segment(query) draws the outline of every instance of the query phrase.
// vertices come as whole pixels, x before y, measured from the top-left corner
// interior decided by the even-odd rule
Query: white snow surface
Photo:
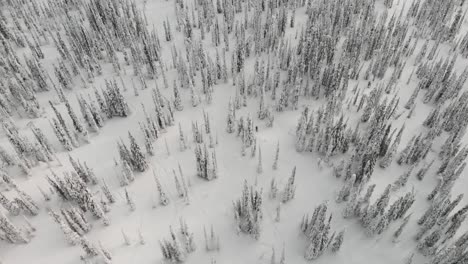
[[[135,200],[136,210],[131,212],[126,203],[124,189],[118,182],[119,168],[114,165],[114,158],[118,159],[116,141],[121,137],[126,143],[128,131],[132,132],[143,147],[143,136],[137,123],[144,120],[141,104],[150,112],[153,108],[151,89],[140,90],[139,96],[135,96],[131,87],[132,71],[128,66],[127,73],[123,78],[129,88],[124,94],[132,111],[131,117],[109,119],[98,134],[91,134],[91,142],[69,152],[63,151],[57,154],[64,166],[52,161],[50,169],[45,163],[33,168],[31,179],[18,172],[13,177],[41,206],[40,215],[28,219],[37,229],[36,236],[27,244],[14,245],[0,241],[0,258],[4,264],[53,263],[72,264],[81,262],[79,256],[83,254],[81,247],[68,245],[61,230],[47,213],[47,208],[59,208],[63,202],[55,195],[50,203],[44,201],[36,186],[48,188],[46,177],[51,169],[58,173],[72,169],[68,161],[68,154],[88,164],[95,172],[98,177],[106,180],[117,198],[108,214],[111,224],[107,227],[89,215],[94,227],[87,237],[93,242],[100,241],[113,254],[113,264],[141,263],[163,263],[159,241],[169,236],[169,227],[178,228],[180,217],[184,218],[194,235],[198,250],[188,256],[186,263],[210,263],[211,258],[222,264],[269,263],[273,247],[278,259],[284,246],[287,263],[310,263],[304,259],[305,239],[300,230],[299,225],[303,215],[312,212],[317,205],[328,200],[329,210],[333,213],[332,228],[336,230],[347,229],[342,249],[336,255],[328,252],[312,263],[344,263],[353,264],[380,263],[384,264],[403,263],[403,258],[416,251],[413,237],[416,231],[416,220],[429,205],[425,198],[435,185],[436,179],[433,167],[422,183],[411,177],[407,186],[397,193],[405,193],[414,186],[417,194],[416,202],[410,210],[414,216],[397,243],[393,243],[391,235],[397,228],[399,222],[394,223],[380,236],[368,237],[356,219],[344,219],[341,215],[344,204],[335,204],[335,197],[343,182],[333,176],[330,164],[318,169],[318,154],[308,152],[298,153],[295,149],[295,130],[300,113],[305,106],[315,109],[324,102],[300,98],[300,109],[293,111],[275,112],[275,122],[273,128],[267,128],[264,121],[255,119],[257,142],[262,150],[263,173],[257,174],[258,157],[251,158],[249,149],[243,158],[240,152],[240,138],[225,131],[228,101],[235,98],[235,88],[230,77],[227,84],[222,83],[215,86],[213,103],[208,105],[204,102],[195,108],[190,105],[190,90],[181,89],[185,110],[175,113],[175,126],[169,127],[155,143],[155,156],[149,157],[150,169],[143,173],[135,173],[136,179],[131,185],[126,187]],[[203,110],[210,114],[211,123],[219,142],[216,149],[219,172],[219,178],[209,182],[196,177],[196,172],[190,124],[194,121],[203,122]],[[245,179],[263,190],[264,206],[261,236],[257,241],[248,235],[237,233],[231,203],[239,197]],[[294,166],[297,166],[296,179],[297,186],[296,197],[291,201],[281,206],[281,222],[275,222],[275,210],[280,201],[267,198],[271,178],[276,178],[280,190],[284,187]],[[173,1],[152,0],[145,3],[137,1],[138,6],[144,9],[149,23],[162,32],[162,22],[167,16],[173,24],[175,18]],[[174,30],[175,38],[170,44],[161,38],[165,60],[168,68],[168,89],[163,89],[162,80],[146,80],[150,89],[157,83],[166,98],[172,98],[172,83],[176,76],[176,71],[171,65],[170,48],[174,42],[179,48],[183,47],[182,35]],[[421,123],[432,107],[422,104],[418,97],[418,106],[413,117],[408,120],[405,116],[394,122],[397,126],[405,122],[406,128],[400,150],[411,137],[423,130]],[[384,171],[377,166],[370,182],[377,184],[373,199],[405,171],[408,166],[399,166],[394,163]],[[61,147],[50,126],[48,119],[53,113],[46,101],[56,99],[56,94],[52,91],[38,95],[45,112],[42,117],[34,120],[35,124],[43,130],[57,149]],[[189,191],[190,201],[189,205],[177,197],[172,170],[178,171],[178,163],[191,184]],[[209,252],[204,251],[203,226],[208,228],[212,225],[220,238],[221,251]],[[171,201],[167,207],[159,205],[153,169],[158,176]],[[42,62],[48,71],[58,55],[52,44],[42,47],[46,57]],[[235,113],[238,117],[250,114],[255,118],[259,99],[248,98],[248,106]],[[111,64],[104,64],[104,74],[96,79],[94,86],[103,87],[105,79],[114,77]],[[182,153],[179,149],[178,122],[189,139],[189,148]],[[79,80],[75,80],[76,88],[72,91],[66,91],[74,108],[78,109],[73,93],[93,93],[92,89],[85,90],[80,87]],[[453,194],[466,193],[468,186],[468,178],[464,173],[453,190]],[[295,29],[287,29],[292,39],[305,19],[304,9],[298,9]],[[410,96],[417,82],[412,81],[409,86],[401,85],[399,93],[403,102]],[[15,117],[14,122],[28,135],[27,123],[32,120]],[[279,167],[276,171],[272,169],[277,141],[280,146]],[[410,75],[413,65],[410,59],[401,79],[406,80]],[[125,245],[121,233],[122,228],[131,239],[131,246]],[[146,241],[146,245],[139,245],[138,238],[139,228]],[[426,263],[425,258],[416,253],[414,263]],[[357,118],[356,109],[349,109],[349,119]],[[463,70],[466,60],[461,58],[457,62],[457,67]],[[20,217],[11,217],[14,223],[23,224],[24,220]],[[101,192],[98,186],[93,186],[96,197],[101,197]],[[170,156],[166,153],[165,139],[170,149]],[[253,59],[248,59],[248,65],[253,68]],[[208,43],[211,52],[215,52],[215,47]],[[340,159],[332,159],[330,163],[337,163]],[[401,8],[403,1],[393,9]],[[2,134],[2,143],[7,139]],[[227,56],[227,65],[231,59]],[[361,87],[366,85],[362,80]],[[355,82],[351,81],[350,88]]]

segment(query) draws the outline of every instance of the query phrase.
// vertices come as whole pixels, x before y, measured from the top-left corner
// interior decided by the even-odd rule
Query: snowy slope
[[[32,169],[30,179],[15,170],[14,180],[40,204],[40,214],[28,219],[38,230],[29,244],[10,244],[0,240],[0,258],[2,263],[64,263],[80,263],[80,257],[83,253],[81,247],[68,245],[61,230],[47,213],[47,208],[57,208],[68,205],[55,194],[50,202],[44,201],[36,186],[48,189],[46,177],[52,170],[57,173],[71,170],[68,155],[87,163],[100,179],[105,179],[118,199],[107,215],[111,222],[110,226],[104,226],[101,221],[92,218],[93,230],[86,236],[93,242],[100,241],[113,255],[112,263],[163,263],[159,241],[169,237],[169,227],[178,228],[180,218],[185,219],[189,228],[195,235],[197,250],[188,256],[186,263],[209,263],[213,259],[218,263],[270,263],[271,253],[274,247],[278,260],[284,246],[286,263],[310,263],[304,259],[306,240],[300,231],[299,225],[304,214],[311,214],[316,206],[328,200],[329,211],[333,213],[332,228],[336,230],[346,229],[344,244],[338,253],[327,252],[313,263],[346,263],[350,264],[377,263],[387,264],[402,263],[405,257],[416,251],[416,244],[412,238],[417,231],[416,220],[429,205],[425,198],[436,184],[435,165],[422,183],[412,176],[404,189],[392,194],[392,200],[415,187],[416,201],[410,210],[414,216],[397,244],[393,243],[391,235],[399,225],[395,222],[380,236],[368,237],[356,219],[345,219],[340,215],[345,205],[335,203],[335,198],[342,185],[342,180],[333,177],[332,164],[338,165],[341,157],[333,157],[328,164],[320,166],[318,153],[297,152],[295,148],[297,120],[304,108],[318,109],[325,101],[300,98],[298,109],[275,113],[273,128],[266,127],[265,121],[256,119],[259,98],[248,98],[246,107],[236,112],[237,117],[251,115],[257,127],[257,150],[261,146],[263,173],[257,173],[258,153],[252,158],[250,150],[242,157],[240,138],[226,132],[226,120],[229,101],[235,98],[236,90],[230,75],[228,83],[215,84],[212,103],[192,107],[189,89],[181,88],[184,111],[175,111],[175,126],[169,127],[154,144],[155,155],[147,159],[151,169],[141,173],[135,173],[136,180],[126,187],[136,203],[136,210],[132,212],[126,202],[124,189],[119,184],[120,169],[113,161],[119,159],[116,142],[121,138],[128,143],[128,131],[137,136],[137,141],[143,146],[143,136],[138,125],[145,119],[141,104],[149,111],[153,111],[151,89],[142,90],[135,96],[132,87],[132,67],[127,65],[123,79],[128,89],[124,94],[132,113],[129,117],[108,119],[99,133],[91,133],[90,142],[68,152],[63,151],[48,121],[53,113],[47,102],[58,98],[54,91],[37,94],[45,113],[32,121],[40,127],[60,152],[56,154],[64,166],[53,160],[50,165],[43,163]],[[163,57],[166,62],[169,87],[165,90],[161,79],[147,80],[148,88],[154,87],[156,82],[166,98],[173,98],[172,83],[177,77],[177,71],[172,67],[171,48],[173,44],[183,52],[184,46],[182,33],[173,30],[175,37],[171,43],[163,39],[162,22],[167,19],[175,26],[174,0],[137,1],[137,6],[145,11],[148,24],[156,27],[161,36]],[[215,147],[220,177],[213,181],[206,181],[196,176],[196,166],[191,131],[192,121],[202,124],[204,111],[208,114],[218,142]],[[232,204],[240,195],[244,180],[263,190],[263,217],[260,238],[256,240],[246,234],[238,233],[233,215]],[[281,199],[268,199],[271,179],[275,178],[281,191],[296,166],[296,198],[281,206],[281,221],[275,222],[276,209]],[[417,98],[418,105],[411,119],[406,119],[406,113],[393,123],[398,127],[405,123],[406,127],[400,150],[412,136],[424,130],[421,124],[432,108]],[[376,168],[370,183],[377,184],[372,200],[409,167],[393,163],[388,169]],[[410,58],[401,78],[401,85],[398,90],[401,100],[398,113],[417,85],[416,76],[408,85],[404,85],[414,67]],[[185,177],[190,181],[189,204],[178,198],[173,178],[173,170],[178,172],[179,163]],[[203,227],[209,228],[212,224],[220,239],[221,251],[208,252],[204,250]],[[46,58],[41,62],[49,72],[53,72],[51,65],[59,57],[53,43],[42,47]],[[296,15],[296,27],[286,31],[292,42],[306,21],[305,8],[298,8]],[[79,109],[74,94],[93,94],[93,89],[82,89],[79,79],[74,79],[75,90],[65,92],[75,109]],[[158,176],[170,200],[168,207],[159,205],[154,173]],[[102,76],[97,77],[93,85],[99,88],[105,86],[104,80],[115,77],[110,63],[104,63]],[[467,191],[468,177],[463,173],[452,192],[454,196]],[[27,125],[30,119],[13,116],[14,122],[26,135],[30,135]],[[178,123],[188,138],[189,149],[180,151]],[[354,107],[345,110],[354,125],[360,116]],[[278,170],[272,169],[277,142],[280,147]],[[248,58],[245,76],[250,76],[253,71],[254,58]],[[216,50],[208,35],[205,48],[213,55]],[[463,72],[467,60],[460,57],[455,67]],[[131,238],[131,246],[124,245],[121,229]],[[407,9],[411,1],[400,1],[391,10],[398,10],[405,4]],[[426,263],[426,258],[417,253],[413,263]],[[99,201],[102,195],[98,186],[92,186],[92,190]],[[24,224],[22,217],[11,217],[13,223]],[[140,246],[138,235],[140,229],[146,243]],[[436,150],[444,141],[438,140],[431,155],[436,156]],[[439,58],[449,53],[447,48],[440,50]],[[386,8],[377,0],[377,10]],[[367,81],[360,81],[359,87],[367,87]],[[352,80],[348,86],[353,88],[357,81]],[[227,56],[227,64],[230,65],[231,56]],[[66,114],[64,105],[58,108]],[[3,136],[2,142],[7,143],[7,139]],[[269,97],[267,104],[273,105]],[[467,204],[465,197],[461,204]],[[424,42],[420,41],[417,50]],[[194,34],[198,37],[199,29]]]

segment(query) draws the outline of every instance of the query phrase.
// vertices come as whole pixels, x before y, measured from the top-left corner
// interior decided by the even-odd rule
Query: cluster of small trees
[[[192,122],[192,132],[193,142],[196,144],[194,150],[196,165],[197,172],[197,176],[209,181],[213,180],[218,178],[218,168],[216,155],[216,151],[214,148],[217,143],[217,137],[215,140],[213,136],[214,132],[211,126],[210,118],[208,113],[204,111],[204,121],[200,127],[198,122]],[[179,125],[179,142],[182,150],[183,149],[187,148],[187,142],[186,138],[183,134],[182,130]],[[208,137],[208,140],[205,139]]]
[[[112,263],[112,256],[110,252],[99,242],[99,246],[96,246],[95,244],[88,240],[86,236],[82,236],[80,239],[80,245],[86,255],[82,256],[81,257],[82,260],[86,261],[91,259],[92,260],[97,260],[101,261],[106,264],[108,264]]]
[[[10,215],[15,216],[22,214],[27,226],[25,226],[20,228],[13,224],[3,212],[0,212],[0,239],[12,243],[28,243],[33,236],[36,229],[28,220],[25,215],[29,215],[34,216],[38,214],[40,209],[37,203],[32,198],[32,197],[19,188],[15,181],[9,177],[10,176],[2,172],[2,179],[7,185],[15,190],[18,195],[11,202],[4,194],[0,194],[0,203]]]
[[[90,231],[92,227],[82,210],[73,207],[69,209],[62,209],[59,211],[50,210],[49,214],[53,219],[60,227],[64,234],[66,239],[70,244],[75,245],[80,244],[80,237],[83,236]]]
[[[336,232],[331,233],[331,226],[332,214],[327,218],[327,212],[328,206],[326,201],[315,208],[313,215],[309,219],[309,215],[304,215],[301,224],[301,230],[307,238],[307,244],[304,257],[308,260],[314,260],[321,256],[325,251],[327,249],[331,247],[331,252],[337,252],[341,248],[344,237],[344,230],[336,234]]]
[[[204,144],[208,143],[209,148],[214,148],[218,143],[218,137],[214,135],[214,131],[211,125],[210,117],[208,112],[203,112],[204,121],[201,125],[196,121],[192,123],[192,134],[193,142],[200,144],[204,143]],[[184,136],[182,131],[180,127],[180,137],[179,141],[181,146],[184,145],[186,149],[188,144],[187,140]]]
[[[219,236],[217,236],[214,230],[213,225],[211,225],[209,237],[207,234],[207,232],[205,226],[204,227],[204,231],[205,249],[207,251],[215,251],[213,250],[219,251],[220,249],[220,243]]]
[[[89,211],[98,219],[102,219],[104,224],[108,226],[109,221],[101,205],[93,196],[91,191],[86,184],[76,172],[66,172],[65,170],[63,177],[60,177],[56,174],[52,172],[52,176],[48,176],[47,179],[49,183],[54,190],[63,200],[68,201],[75,203],[82,210],[86,212]]]
[[[16,226],[2,213],[4,212],[0,212],[0,238],[11,243],[27,243],[29,242],[29,238]]]
[[[39,206],[28,194],[21,190],[17,186],[13,186],[18,196],[11,201],[3,194],[0,194],[0,203],[11,215],[16,216],[20,214],[20,213],[34,216],[39,213]]]
[[[161,249],[164,259],[176,262],[184,262],[189,254],[196,250],[196,245],[194,239],[194,234],[188,230],[188,227],[186,223],[183,219],[180,219],[180,227],[179,232],[175,233],[170,226],[170,239],[165,239],[160,241],[160,245]]]
[[[462,224],[468,215],[468,204],[455,210],[462,200],[463,194],[459,195],[453,199],[447,194],[442,193],[434,196],[429,196],[431,199],[431,204],[424,214],[419,218],[417,222],[420,228],[415,238],[418,242],[417,248],[424,255],[429,256],[433,256],[433,261],[437,260],[441,263],[456,263],[460,261],[467,257],[463,253],[468,247],[466,230],[458,239],[454,240]],[[450,251],[450,257],[446,254]]]
[[[247,148],[251,147],[254,154],[256,150],[256,137],[254,133],[256,129],[254,125],[252,117],[249,114],[246,118],[242,117],[241,116],[237,122],[236,120],[237,127],[236,131],[236,135],[241,137],[241,152],[242,156],[245,156],[246,152],[246,148]],[[230,122],[229,119],[230,119],[228,116],[228,127]]]
[[[77,97],[80,110],[82,117],[76,114],[62,90],[58,89],[60,98],[65,104],[67,112],[72,122],[72,127],[69,126],[64,118],[55,105],[50,100],[49,103],[55,114],[56,118],[53,118],[51,124],[57,137],[64,148],[68,151],[80,146],[80,139],[89,143],[89,131],[98,132],[104,125],[104,120],[112,118],[116,116],[125,117],[130,114],[130,110],[125,99],[122,94],[115,80],[111,81],[106,80],[106,90],[102,91],[103,95],[94,87],[95,102],[91,97],[87,100],[81,95]]]
[[[125,98],[122,93],[121,89],[118,85],[115,79],[112,81],[106,80],[106,90],[102,91],[104,99],[95,89],[95,96],[98,103],[100,111],[109,119],[116,116],[119,117],[126,117],[130,115],[130,110]],[[123,90],[126,90],[125,85],[122,81]]]
[[[28,194],[21,189],[18,185],[9,175],[2,171],[1,176],[2,181],[5,183],[7,188],[12,188],[16,192],[17,196],[12,201],[3,194],[4,193],[0,194],[0,203],[10,214],[17,217],[20,213],[28,215],[35,216],[39,213],[40,208],[37,202]]]
[[[467,243],[468,239],[468,235],[466,233],[459,237],[450,247],[444,248],[436,252],[436,255],[432,259],[430,263],[437,263],[450,264],[461,263],[467,259],[466,252]],[[437,234],[432,237],[438,236],[440,234]],[[428,239],[430,241],[433,239]]]
[[[197,176],[209,181],[216,179],[218,176],[218,172],[216,155],[216,151],[209,151],[206,144],[200,145],[202,144],[197,144],[195,148],[195,155],[197,172]]]
[[[7,167],[15,165],[19,167],[24,173],[30,176],[30,169],[34,166],[38,165],[39,162],[43,162],[48,163],[54,160],[55,155],[55,151],[52,146],[44,135],[42,131],[31,123],[29,125],[33,133],[35,142],[33,144],[30,139],[20,133],[17,127],[11,122],[5,120],[2,122],[3,128],[7,136],[8,140],[13,147],[14,151],[13,153],[9,152],[6,148],[0,147],[0,158],[4,165]]]
[[[123,141],[117,142],[118,149],[121,162],[122,160],[122,169],[123,173],[121,181],[122,185],[127,185],[131,181],[133,181],[133,175],[131,170],[142,172],[146,171],[149,167],[145,156],[140,147],[136,141],[135,137],[129,132],[128,135],[130,143],[130,147],[127,147]]]
[[[21,116],[25,115],[30,118],[38,118],[42,113],[36,94],[38,92],[49,90],[45,81],[44,70],[38,61],[37,57],[32,58],[27,65],[21,64],[19,59],[13,50],[13,47],[10,42],[5,40],[0,34],[3,44],[0,48],[1,52],[4,56],[2,71],[3,76],[7,76],[0,81],[2,88],[0,91],[0,112],[3,117],[9,117],[15,114]],[[9,64],[5,62],[9,60]]]
[[[73,168],[82,181],[86,183],[86,184],[90,183],[95,186],[98,182],[98,180],[93,170],[87,166],[86,161],[83,165],[79,160],[74,160],[69,154],[69,160]]]
[[[394,202],[390,204],[390,198],[391,190],[395,190],[395,186],[399,188],[402,186],[398,185],[388,185],[383,192],[373,204],[370,200],[375,189],[375,184],[369,185],[365,193],[361,194],[361,193],[365,186],[363,184],[356,181],[356,175],[354,174],[349,178],[348,178],[342,188],[339,192],[337,198],[337,202],[347,201],[342,214],[344,218],[357,217],[369,236],[381,234],[388,228],[391,222],[403,218],[415,201],[415,195],[414,191],[409,192],[402,196],[397,198]],[[394,236],[396,240],[399,234]],[[405,174],[409,175],[410,172]]]
[[[272,178],[271,182],[270,183],[270,191],[269,196],[271,199],[275,199],[279,196],[281,200],[282,203],[286,203],[291,200],[295,197],[296,187],[295,181],[296,175],[296,167],[294,167],[291,175],[288,179],[287,183],[281,193],[279,193],[277,184],[275,178]]]
[[[82,123],[74,113],[68,102],[66,104],[68,107],[68,112],[72,118],[74,127],[72,131],[61,114],[53,104],[51,101],[49,101],[50,105],[53,110],[55,114],[56,118],[52,118],[51,125],[60,143],[61,143],[65,150],[70,151],[74,148],[79,147],[78,135],[76,131],[81,131],[87,137],[87,131],[84,127]]]
[[[187,205],[190,204],[189,188],[191,185],[190,180],[185,177],[182,171],[180,164],[178,170],[178,175],[175,170],[173,170],[175,189],[176,187],[177,197],[182,198]],[[159,197],[159,204],[163,206],[167,206],[170,202],[170,200],[165,190],[162,185],[158,176],[153,169],[153,177],[155,181],[158,195]]]
[[[263,217],[262,208],[262,191],[254,190],[253,186],[248,185],[247,181],[244,181],[244,183],[241,197],[236,201],[234,203],[234,217],[237,222],[237,227],[239,231],[252,235],[255,239],[259,238],[261,230],[261,221]]]
[[[313,111],[309,116],[309,108],[307,107],[303,110],[296,129],[296,150],[300,152],[305,150],[308,151],[316,151],[328,158],[338,153],[346,153],[350,147],[353,137],[353,130],[347,127],[343,115],[335,122],[331,115],[332,113],[326,109],[319,108],[316,114]]]

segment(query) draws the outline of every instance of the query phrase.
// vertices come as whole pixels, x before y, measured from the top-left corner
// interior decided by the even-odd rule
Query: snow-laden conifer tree
[[[3,213],[4,212],[0,212],[0,229],[10,243],[28,243],[29,239],[21,232],[21,230],[16,227]]]
[[[272,178],[272,179],[270,183],[270,189],[269,196],[271,199],[275,199],[277,197],[278,191],[277,185],[275,179],[276,178]]]
[[[206,228],[205,226],[203,227],[204,231],[205,249],[207,251],[218,251],[220,250],[219,237],[220,236],[216,235],[214,230],[213,225],[211,225],[209,237],[207,234]]]
[[[403,221],[398,228],[393,234],[393,242],[397,242],[401,234],[408,223],[411,216],[411,214],[410,214],[404,218]]]
[[[292,173],[283,191],[282,196],[282,202],[285,203],[289,201],[294,198],[295,194],[296,187],[295,182],[296,167],[294,167],[292,171]]]
[[[275,155],[274,160],[273,167],[272,165],[273,170],[277,170],[278,168],[279,152],[279,142],[278,140],[276,147]]]
[[[174,81],[173,91],[174,95],[174,106],[177,111],[181,111],[183,110],[183,106],[181,98],[180,91],[175,80]]]
[[[127,186],[130,182],[134,181],[134,175],[132,170],[131,167],[128,162],[124,160],[122,164],[122,169],[120,181],[120,185],[123,186]]]
[[[261,147],[259,146],[258,164],[257,165],[257,173],[261,174],[263,172],[262,157],[261,151]]]
[[[131,240],[130,238],[126,233],[125,231],[124,233],[124,229],[121,229],[121,233],[124,240],[124,244],[128,246],[132,245],[131,244]]]
[[[235,111],[234,107],[232,103],[232,100],[230,99],[228,107],[227,125],[227,129],[226,129],[228,133],[233,133],[235,129]]]
[[[116,201],[114,196],[110,190],[105,180],[103,180],[102,185],[101,187],[102,191],[107,199],[110,203],[114,203]]]
[[[399,177],[392,185],[392,190],[398,190],[406,185],[411,174],[414,168],[414,166],[412,166],[412,167]]]
[[[180,150],[184,152],[187,147],[187,143],[186,143],[182,128],[180,122],[179,125],[179,140]]]
[[[332,252],[336,252],[340,249],[343,242],[344,236],[345,231],[343,230],[338,233],[338,234],[335,238],[331,246],[331,248]]]
[[[134,211],[136,208],[135,203],[133,199],[126,188],[125,189],[125,195],[127,203],[128,204],[131,211]]]
[[[15,201],[10,201],[3,193],[0,193],[0,203],[11,215],[15,216],[19,215],[20,211],[19,205],[14,202]]]
[[[169,204],[169,200],[165,192],[162,188],[162,186],[153,169],[153,176],[156,183],[159,196],[159,203],[164,206],[168,205]]]
[[[65,149],[65,150],[70,151],[74,148],[70,139],[66,133],[64,129],[54,117],[52,120],[52,121],[51,125],[58,139],[62,145]]]
[[[145,157],[141,150],[141,149],[136,140],[130,132],[129,133],[130,145],[131,161],[133,166],[136,170],[140,172],[144,172],[148,167],[148,165]]]
[[[313,215],[309,219],[309,215],[304,215],[301,224],[301,230],[305,235],[307,239],[307,243],[305,252],[304,256],[306,260],[313,260],[321,256],[324,252],[331,244],[335,234],[330,235],[331,224],[332,216],[328,217],[326,216],[328,207],[326,201],[315,208]],[[337,247],[341,246],[342,238],[335,240]]]

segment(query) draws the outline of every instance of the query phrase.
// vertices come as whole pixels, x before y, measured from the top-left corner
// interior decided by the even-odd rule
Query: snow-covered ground
[[[27,217],[37,230],[28,244],[14,244],[0,240],[0,260],[4,264],[43,263],[80,263],[83,252],[80,246],[72,246],[67,243],[62,231],[46,210],[71,206],[55,194],[50,201],[45,201],[36,186],[49,190],[46,176],[72,170],[68,155],[87,164],[100,179],[104,179],[110,187],[117,200],[107,215],[111,224],[107,226],[87,213],[94,228],[85,236],[94,243],[100,242],[112,253],[112,263],[163,263],[163,258],[159,242],[170,237],[169,226],[178,230],[180,218],[184,219],[195,236],[196,251],[188,255],[186,263],[247,263],[271,263],[272,248],[279,260],[284,247],[286,263],[310,263],[304,257],[306,239],[299,227],[304,214],[312,214],[316,206],[328,200],[329,212],[333,213],[332,230],[346,230],[343,245],[337,253],[326,252],[313,263],[346,263],[350,264],[379,263],[385,264],[402,263],[407,256],[417,251],[413,237],[419,231],[416,221],[429,206],[426,197],[437,183],[436,170],[440,164],[439,159],[421,182],[412,174],[406,187],[392,193],[391,201],[414,188],[417,199],[409,211],[414,215],[396,244],[391,237],[401,222],[393,222],[382,235],[368,236],[356,218],[345,219],[341,216],[345,203],[336,204],[335,199],[344,182],[333,175],[333,169],[347,154],[331,157],[328,163],[318,164],[324,158],[315,152],[296,152],[296,127],[303,108],[317,109],[325,103],[324,99],[316,100],[300,96],[298,110],[274,111],[275,118],[273,127],[266,127],[266,121],[257,119],[259,97],[247,97],[247,106],[236,111],[236,118],[252,115],[256,128],[257,152],[253,158],[249,147],[242,157],[240,137],[225,131],[229,102],[236,97],[236,87],[232,83],[230,71],[227,84],[220,81],[214,87],[212,104],[207,104],[203,98],[200,105],[192,107],[190,89],[180,88],[184,111],[174,111],[175,125],[167,128],[154,143],[155,155],[146,157],[150,168],[143,173],[135,172],[135,181],[124,188],[119,183],[121,168],[114,163],[119,157],[117,142],[120,138],[128,143],[128,131],[136,136],[140,147],[144,150],[143,136],[139,123],[146,122],[142,106],[153,115],[152,88],[157,84],[163,95],[170,100],[174,97],[172,85],[177,78],[177,72],[172,65],[172,45],[185,55],[184,36],[175,29],[176,17],[174,0],[156,0],[144,1],[136,0],[136,6],[144,11],[150,29],[154,25],[160,36],[163,60],[168,68],[167,75],[169,88],[165,89],[162,78],[146,80],[149,89],[142,90],[139,80],[133,76],[132,66],[125,66],[126,72],[122,78],[128,89],[123,92],[132,114],[125,118],[118,117],[107,120],[98,133],[90,133],[90,142],[68,152],[64,151],[49,122],[54,113],[48,104],[48,100],[59,101],[55,91],[37,93],[38,100],[44,112],[39,118],[31,119],[15,115],[11,118],[23,134],[33,138],[27,124],[31,121],[44,132],[57,150],[59,162],[41,163],[31,169],[31,177],[26,177],[16,168],[8,168],[11,178],[40,205],[40,214]],[[422,95],[417,98],[417,106],[411,118],[406,119],[407,111],[403,107],[420,80],[414,76],[407,86],[406,81],[417,66],[413,66],[414,55],[408,59],[397,87],[401,102],[396,113],[404,112],[401,118],[393,121],[393,128],[398,128],[404,123],[406,127],[398,153],[402,150],[411,137],[427,130],[421,124],[433,108],[431,104],[422,104]],[[244,180],[262,190],[263,204],[263,216],[259,240],[238,232],[233,214],[233,202],[240,197]],[[192,123],[204,124],[204,113],[209,115],[214,137],[218,143],[214,147],[217,156],[218,178],[210,182],[196,176],[195,144],[192,139]],[[408,165],[400,166],[393,162],[387,169],[376,167],[369,184],[376,183],[373,200],[377,199],[384,189],[408,169]],[[282,205],[280,198],[272,199],[268,196],[272,179],[276,180],[279,190],[283,189],[296,166],[296,194],[294,199]],[[59,55],[53,43],[41,46],[45,56],[41,63],[51,76]],[[295,27],[287,29],[286,38],[295,43],[307,19],[304,6],[297,9]],[[174,171],[179,175],[179,165],[189,184],[189,203],[178,197],[174,181]],[[220,251],[205,252],[204,227],[208,230],[212,227],[220,239]],[[75,94],[94,95],[92,88],[83,89],[79,78],[74,78],[74,90],[65,92],[75,110],[79,109]],[[91,85],[100,88],[105,87],[105,80],[116,78],[111,64],[102,62],[103,72]],[[468,190],[468,177],[463,173],[452,190],[453,197]],[[154,174],[158,177],[171,202],[166,206],[160,205]],[[359,120],[361,113],[353,106],[349,109],[342,106],[353,127]],[[162,23],[167,19],[171,23],[174,38],[171,42],[165,41]],[[252,55],[246,62],[246,81],[248,84],[253,76],[255,59]],[[446,137],[436,139],[426,162],[435,157]],[[211,43],[211,31],[204,41],[205,49],[214,60],[216,47]],[[188,140],[188,149],[181,151],[179,145],[179,123]],[[389,15],[403,7],[408,8],[412,1],[401,0],[389,10]],[[125,198],[125,188],[135,201],[136,209],[131,212]],[[468,61],[460,56],[454,67],[462,73]],[[358,83],[360,88],[365,89],[367,81],[350,80],[349,90]],[[99,201],[103,195],[99,186],[89,186]],[[21,216],[7,216],[20,227],[25,223]],[[428,258],[416,253],[413,263],[427,263]],[[448,55],[449,46],[444,44],[437,55],[441,58]],[[277,171],[273,167],[277,143],[280,147]],[[226,57],[228,67],[236,37],[231,33],[231,50]],[[7,137],[2,134],[2,146],[11,150]],[[260,147],[263,171],[257,172]],[[131,240],[130,246],[124,243],[122,229]],[[377,13],[385,8],[381,0],[376,3]],[[276,221],[276,209],[281,204],[281,219]],[[27,48],[16,48],[17,54],[30,53]],[[460,37],[466,32],[466,20],[460,30]],[[65,105],[59,104],[58,109],[66,116]],[[195,79],[201,90],[200,71]],[[425,41],[421,39],[416,48],[415,55]],[[199,38],[200,31],[196,27],[193,38]],[[133,84],[139,89],[139,96],[134,95]],[[267,96],[267,106],[276,104]],[[185,1],[190,7],[199,1]],[[3,189],[7,197],[14,191]],[[139,231],[146,243],[140,244]],[[6,1],[0,1],[8,14]],[[461,230],[466,230],[468,225],[464,222]],[[389,73],[381,83],[388,82]],[[465,196],[460,206],[468,202]],[[237,15],[239,20],[243,19],[243,13]]]

